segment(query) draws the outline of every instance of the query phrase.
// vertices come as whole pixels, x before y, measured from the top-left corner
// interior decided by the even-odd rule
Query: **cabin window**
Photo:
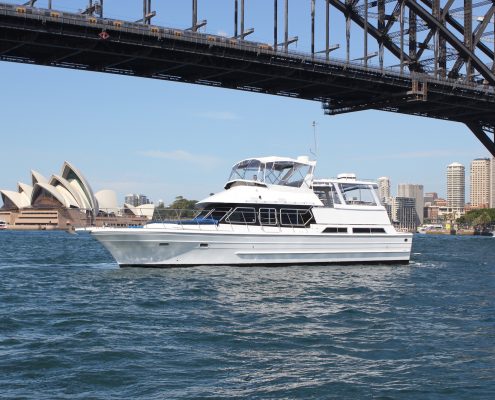
[[[270,208],[260,208],[259,213],[259,220],[261,225],[276,225],[277,223],[276,209]]]
[[[354,205],[377,206],[377,197],[374,191],[373,185],[368,184],[348,183],[340,183],[339,186],[343,197],[346,204],[350,205]]]
[[[348,231],[347,227],[328,227],[324,229],[322,233],[348,233]]]
[[[280,219],[281,225],[290,226],[305,226],[311,221],[312,217],[310,210],[292,209],[282,208],[280,211]]]
[[[322,202],[325,207],[332,207],[336,204],[341,204],[339,196],[335,187],[331,184],[328,186],[314,187],[314,192]]]
[[[213,210],[209,216],[209,218],[211,218],[217,221],[219,221],[223,218],[224,218],[226,214],[232,210],[232,208],[228,207],[220,207],[213,209]]]
[[[230,223],[255,224],[256,222],[256,212],[254,208],[246,207],[238,207],[228,215],[225,221]]]
[[[353,233],[364,234],[374,234],[385,233],[385,229],[383,228],[372,228],[366,227],[368,228],[353,228]]]
[[[333,204],[329,196],[329,192],[328,188],[317,188],[319,189],[314,189],[314,193],[318,196],[319,200],[322,202],[325,207],[333,207]]]

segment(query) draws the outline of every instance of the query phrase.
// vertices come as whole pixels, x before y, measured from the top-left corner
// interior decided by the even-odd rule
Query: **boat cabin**
[[[341,174],[335,179],[321,179],[313,181],[313,190],[325,207],[346,206],[382,206],[377,193],[378,186],[375,182],[357,181],[354,174]]]

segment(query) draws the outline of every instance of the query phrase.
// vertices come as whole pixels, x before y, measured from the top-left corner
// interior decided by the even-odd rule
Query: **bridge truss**
[[[299,39],[289,35],[289,0],[275,0],[271,3],[273,39],[260,42],[248,40],[255,29],[245,29],[245,0],[231,0],[233,15],[233,32],[228,36],[208,33],[206,20],[198,20],[198,0],[191,0],[191,24],[182,28],[167,28],[154,23],[157,13],[151,0],[142,0],[142,13],[136,22],[108,18],[104,11],[113,0],[80,0],[82,9],[69,12],[53,9],[54,0],[31,0],[24,3],[0,3],[0,60],[35,64],[194,83],[320,101],[326,114],[333,115],[371,109],[454,121],[466,124],[491,154],[495,156],[495,0],[339,0],[297,0],[307,4],[310,11],[307,26],[310,33],[307,52],[294,52],[290,45]],[[330,29],[341,22],[342,32],[338,37],[343,43],[331,44]],[[316,23],[324,26],[323,38],[314,32]],[[209,0],[204,0],[201,5],[208,10]],[[280,15],[284,23],[278,27]]]

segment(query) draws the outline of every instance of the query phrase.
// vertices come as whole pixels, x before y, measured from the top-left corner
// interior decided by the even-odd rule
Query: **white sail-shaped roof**
[[[31,202],[25,200],[22,195],[18,192],[6,190],[0,190],[1,197],[5,207],[8,208],[12,208],[21,209],[29,206]]]
[[[31,205],[31,201],[33,188],[32,186],[21,182],[18,182],[18,191],[24,203],[28,204],[28,206]]]
[[[66,179],[71,185],[79,194],[82,200],[85,204],[85,208],[94,210],[95,214],[99,213],[98,212],[98,204],[91,187],[85,178],[80,172],[79,170],[69,163],[70,162],[65,161],[62,170],[61,174],[62,178]]]
[[[58,189],[64,188],[74,199],[78,205],[79,208],[87,208],[90,202],[84,202],[83,198],[81,197],[80,193],[70,182],[58,175],[52,175],[50,180],[50,184]]]
[[[48,183],[48,179],[38,172],[34,170],[31,170],[32,186],[34,187],[36,183]]]
[[[59,188],[50,185],[46,183],[38,183],[34,185],[33,194],[31,204],[34,206],[40,205],[55,206],[57,202],[62,206],[68,208],[74,207],[78,207],[77,203],[67,190],[59,190]],[[42,196],[43,194],[47,195],[53,199],[50,199],[56,201],[51,204],[47,204]]]
[[[150,220],[152,219],[154,212],[155,208],[155,204],[149,204],[141,205],[136,207],[126,203],[124,205],[124,209],[128,210],[134,214],[136,216],[143,216]]]

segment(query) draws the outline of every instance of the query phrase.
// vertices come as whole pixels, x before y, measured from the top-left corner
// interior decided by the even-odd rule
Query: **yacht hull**
[[[92,231],[93,236],[103,244],[112,255],[120,266],[171,267],[182,267],[202,265],[263,266],[321,264],[351,264],[372,263],[376,264],[391,263],[403,264],[409,262],[413,235],[404,233],[376,235],[324,234],[307,230],[300,233],[295,230],[273,232],[262,230],[255,232],[247,230],[241,232],[216,230],[200,231],[181,229],[102,229]]]

